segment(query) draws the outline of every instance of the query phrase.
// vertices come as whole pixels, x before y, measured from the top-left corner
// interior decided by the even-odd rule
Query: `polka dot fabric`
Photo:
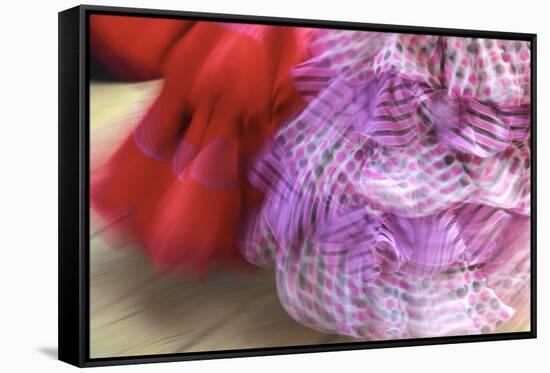
[[[518,301],[528,297],[530,189],[529,45],[523,42],[329,30],[322,30],[311,41],[312,58],[292,69],[294,85],[309,103],[302,112],[282,126],[254,160],[248,179],[267,196],[262,206],[252,213],[243,228],[241,250],[246,259],[259,266],[275,266],[280,301],[291,316],[303,324],[322,331],[341,333],[363,340],[393,339],[496,332],[510,321],[519,306]]]
[[[458,96],[474,96],[483,101],[497,102],[506,105],[513,105],[528,104],[530,95],[530,51],[528,42],[520,41],[513,41],[448,37],[443,44],[446,56],[445,65],[445,78],[449,89]]]

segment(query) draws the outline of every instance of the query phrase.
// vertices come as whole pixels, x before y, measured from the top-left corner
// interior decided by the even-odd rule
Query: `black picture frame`
[[[537,34],[410,26],[390,25],[335,21],[236,15],[164,10],[82,5],[60,12],[58,16],[59,78],[59,242],[58,251],[59,259],[59,334],[59,360],[82,367],[240,357],[395,347],[536,338],[537,333],[536,260],[536,92]],[[521,332],[380,341],[216,351],[104,358],[90,358],[89,333],[90,314],[89,309],[89,210],[89,58],[88,19],[91,14],[102,14],[217,21],[357,30],[518,40],[531,42],[531,152],[532,156],[531,179],[531,299],[530,332]]]

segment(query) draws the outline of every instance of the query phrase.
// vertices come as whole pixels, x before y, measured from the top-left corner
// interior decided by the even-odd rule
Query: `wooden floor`
[[[98,238],[94,238],[91,247],[91,347],[92,357],[120,356],[180,352],[330,343],[350,340],[346,338],[317,332],[299,325],[290,318],[281,307],[277,297],[273,271],[261,270],[254,274],[216,273],[203,281],[159,275],[153,271],[149,262],[135,247],[111,248]]]
[[[277,297],[273,270],[262,270],[249,274],[242,274],[218,272],[201,281],[189,278],[171,277],[156,272],[140,248],[130,242],[114,244],[105,237],[102,228],[105,224],[92,214],[92,233],[90,253],[91,293],[91,357],[105,357],[249,348],[305,345],[351,341],[349,338],[317,332],[302,326],[290,318],[281,306]],[[99,167],[137,119],[158,89],[158,82],[127,85],[113,84],[91,84],[92,169]]]
[[[184,352],[348,342],[350,338],[317,332],[302,326],[291,319],[282,308],[277,297],[273,271],[259,270],[252,274],[216,273],[200,282],[190,278],[170,277],[156,272],[139,247],[130,242],[113,242],[106,239],[102,229],[106,223],[101,221],[92,212],[90,258],[91,282],[91,331],[91,358]],[[90,112],[91,124],[91,166],[92,172],[103,164],[111,152],[137,121],[159,90],[160,82],[149,82],[136,84],[92,84]],[[506,325],[501,331],[528,330],[528,320],[523,316]]]

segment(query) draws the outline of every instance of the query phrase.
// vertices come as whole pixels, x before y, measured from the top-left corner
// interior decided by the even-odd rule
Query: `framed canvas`
[[[59,13],[59,359],[80,367],[452,343],[536,338],[536,34],[514,33],[93,6],[79,6]]]

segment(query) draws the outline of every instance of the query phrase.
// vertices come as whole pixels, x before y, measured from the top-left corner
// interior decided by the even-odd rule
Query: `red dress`
[[[212,263],[245,263],[238,251],[236,236],[240,221],[248,207],[262,201],[262,195],[249,184],[246,175],[249,161],[276,127],[299,111],[304,103],[292,86],[289,75],[290,68],[306,58],[303,46],[310,33],[307,29],[283,27],[160,20],[147,20],[148,33],[127,17],[102,16],[100,23],[91,18],[92,53],[116,74],[119,68],[124,79],[155,78],[158,73],[164,80],[162,91],[144,117],[116,151],[102,172],[92,179],[91,203],[93,208],[109,220],[123,213],[128,215],[116,228],[137,237],[156,263],[167,269],[185,268],[200,274]],[[115,58],[105,56],[105,50],[121,52]]]

